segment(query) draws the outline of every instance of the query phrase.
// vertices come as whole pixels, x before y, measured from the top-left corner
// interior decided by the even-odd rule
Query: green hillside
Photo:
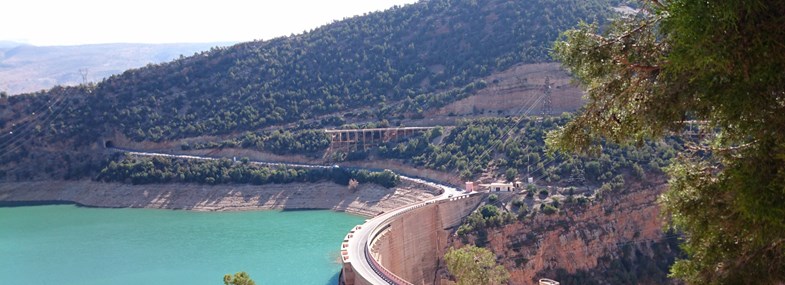
[[[118,134],[131,140],[157,142],[208,135],[235,134],[293,123],[307,130],[342,124],[345,113],[354,112],[355,119],[373,122],[389,119],[416,118],[426,112],[472,94],[488,85],[482,78],[517,64],[549,61],[549,48],[561,31],[574,26],[580,21],[604,20],[610,16],[610,7],[618,1],[538,0],[511,1],[503,0],[462,1],[432,0],[338,21],[302,34],[265,41],[243,43],[224,48],[217,48],[170,62],[127,71],[94,85],[74,87],[57,87],[45,92],[0,98],[0,175],[15,173],[17,180],[38,177],[41,165],[54,176],[78,177],[87,172],[101,170],[105,157],[85,148],[105,137]]]
[[[70,111],[53,121],[62,121],[66,125],[55,128],[56,136],[95,135],[96,131],[116,130],[135,140],[158,140],[249,130],[367,106],[379,107],[378,117],[387,117],[394,113],[416,114],[454,100],[485,86],[477,79],[517,63],[547,61],[549,47],[560,31],[574,26],[580,20],[604,19],[609,10],[609,1],[555,1],[539,0],[517,1],[488,0],[484,1],[439,1],[428,1],[344,20],[299,35],[217,49],[168,63],[128,71],[98,84],[89,90],[72,88],[56,89],[43,94],[14,98],[7,103],[24,105],[27,111],[35,110],[46,102],[63,96],[84,98],[68,104],[78,109],[77,115]]]

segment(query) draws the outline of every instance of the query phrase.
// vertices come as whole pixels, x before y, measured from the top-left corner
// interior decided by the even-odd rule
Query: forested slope
[[[432,0],[338,21],[302,34],[265,41],[243,43],[225,48],[217,48],[170,62],[127,71],[96,84],[76,87],[57,87],[45,92],[0,98],[0,162],[8,169],[31,158],[49,156],[44,163],[74,172],[97,168],[83,163],[97,159],[71,160],[102,137],[119,134],[132,140],[157,142],[180,138],[254,131],[264,127],[308,121],[310,129],[341,123],[341,117],[333,115],[362,108],[372,108],[374,112],[366,112],[369,121],[417,116],[432,108],[442,106],[488,86],[480,78],[520,63],[549,61],[548,50],[560,31],[572,27],[581,20],[606,19],[610,14],[611,0],[580,1],[530,0],[518,1],[496,0],[464,1]],[[74,152],[68,158],[63,150]],[[32,176],[28,172],[20,178]]]
[[[609,1],[500,0],[466,1],[432,0],[339,21],[302,34],[265,41],[244,43],[226,48],[219,48],[168,63],[127,71],[88,88],[57,88],[45,93],[11,98],[2,102],[3,114],[0,126],[6,133],[25,126],[14,122],[53,101],[66,100],[64,113],[41,126],[53,137],[94,136],[99,131],[118,131],[133,139],[158,141],[167,139],[248,130],[366,106],[379,106],[378,117],[416,114],[452,101],[486,85],[478,79],[517,63],[547,61],[549,47],[560,31],[572,27],[581,20],[604,19],[609,12]],[[81,98],[72,101],[60,97]]]

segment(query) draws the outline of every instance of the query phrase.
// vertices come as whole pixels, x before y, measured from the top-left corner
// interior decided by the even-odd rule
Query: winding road
[[[144,152],[136,150],[132,150],[120,148],[111,148],[111,150],[128,153],[129,154],[141,156],[163,157],[200,160],[217,160],[226,159],[223,157],[219,158],[203,156],[185,155],[171,154],[152,152]],[[321,169],[340,167],[335,165],[327,165],[305,164],[292,163],[274,162],[256,161],[252,160],[248,162],[255,165],[276,166],[284,167],[303,168],[323,168]]]

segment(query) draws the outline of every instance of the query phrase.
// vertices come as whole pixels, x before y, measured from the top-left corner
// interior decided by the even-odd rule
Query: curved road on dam
[[[442,194],[430,200],[399,208],[368,220],[362,225],[355,228],[349,235],[345,256],[343,261],[351,263],[353,269],[356,275],[372,284],[411,284],[411,283],[399,277],[382,266],[371,254],[370,249],[374,240],[379,233],[398,216],[404,213],[436,202],[464,198],[472,194],[465,194],[461,191],[455,188],[418,179],[401,176],[403,178],[432,186],[439,187],[445,191]]]
[[[347,236],[348,241],[344,245],[342,256],[344,263],[350,263],[356,275],[372,284],[412,284],[397,276],[382,266],[371,254],[370,250],[373,240],[385,226],[389,224],[398,216],[404,213],[433,203],[465,198],[471,195],[453,187],[398,174],[401,179],[420,184],[442,189],[442,194],[430,200],[402,207],[382,214],[368,220],[362,225],[355,227]],[[128,153],[133,155],[176,158],[200,160],[219,160],[223,158],[148,152],[114,147],[110,150]],[[342,167],[337,165],[326,165],[255,161],[249,161],[249,163],[260,165],[303,168],[329,168]],[[355,167],[345,167],[351,169],[366,169]]]

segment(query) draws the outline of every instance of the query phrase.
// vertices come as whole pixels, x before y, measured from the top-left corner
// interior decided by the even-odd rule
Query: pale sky
[[[268,39],[293,33],[297,34],[342,18],[416,2],[416,0],[220,0],[216,1],[150,0],[8,0],[0,6],[0,40],[17,41],[41,46],[107,43],[164,43],[187,42],[238,42],[259,39]]]

